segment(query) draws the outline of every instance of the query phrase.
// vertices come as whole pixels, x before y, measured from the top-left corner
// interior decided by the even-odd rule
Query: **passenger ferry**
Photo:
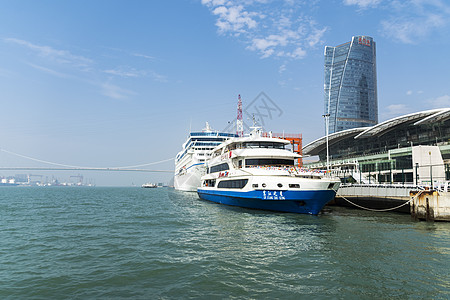
[[[254,127],[249,136],[233,138],[216,147],[206,165],[207,169],[206,174],[202,178],[201,187],[197,188],[198,195],[202,199],[228,205],[257,209],[317,215],[328,202],[334,198],[340,185],[340,179],[331,177],[324,171],[304,169],[294,165],[296,159],[302,157],[287,148],[289,141],[277,138],[263,136],[260,128]]]
[[[210,156],[210,152],[216,147],[228,139],[238,136],[235,134],[216,131],[211,128],[208,122],[206,122],[206,127],[200,132],[190,132],[186,141],[182,146],[182,150],[176,155],[175,162],[174,188],[178,190],[195,192],[200,185],[201,181],[201,176],[205,174],[205,170],[204,166],[205,162]]]

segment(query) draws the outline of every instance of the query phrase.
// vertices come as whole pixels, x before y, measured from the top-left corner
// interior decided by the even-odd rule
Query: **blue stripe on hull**
[[[222,204],[257,209],[296,213],[317,215],[327,203],[335,197],[336,192],[333,190],[307,191],[280,191],[257,191],[241,192],[217,190],[199,189],[197,191],[200,198],[206,200]]]

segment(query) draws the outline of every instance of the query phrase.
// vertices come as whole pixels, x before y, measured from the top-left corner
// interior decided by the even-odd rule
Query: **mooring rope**
[[[415,197],[396,207],[385,209],[373,209],[361,206],[349,200],[342,196],[338,196],[340,197],[349,203],[359,208],[370,211],[377,212],[382,212],[391,211],[402,207],[410,203],[418,197],[423,191],[424,190],[420,190]]]

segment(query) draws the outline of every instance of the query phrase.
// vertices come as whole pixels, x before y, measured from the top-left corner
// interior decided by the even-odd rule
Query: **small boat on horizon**
[[[146,183],[141,186],[143,188],[157,188],[157,185],[153,183]]]

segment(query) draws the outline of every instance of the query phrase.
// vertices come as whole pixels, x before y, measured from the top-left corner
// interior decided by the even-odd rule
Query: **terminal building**
[[[327,169],[327,143],[328,145],[328,168],[338,173],[344,182],[374,183],[410,183],[418,185],[436,184],[450,179],[450,108],[441,108],[413,113],[391,119],[370,127],[359,127],[336,132],[320,138],[304,146],[302,150],[304,156],[319,156],[319,161],[305,165],[311,168]]]

